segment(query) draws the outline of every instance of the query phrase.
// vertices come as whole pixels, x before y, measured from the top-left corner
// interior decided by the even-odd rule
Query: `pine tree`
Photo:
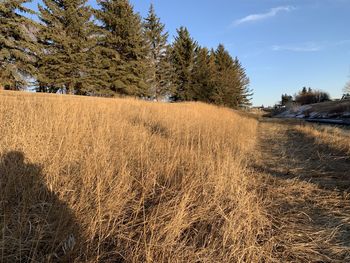
[[[24,13],[34,13],[29,9],[22,6],[30,0],[2,0],[0,3],[0,88],[16,90],[25,88],[28,84],[26,79],[33,76],[35,73],[34,63],[37,50],[36,49],[35,38],[34,34],[37,26],[34,22],[22,15]]]
[[[94,47],[96,44],[96,36],[94,36],[94,26],[91,20],[91,12],[90,8],[86,6],[86,0],[43,0],[44,6],[39,5],[39,17],[43,24],[39,32],[38,37],[41,48],[40,58],[37,65],[39,73],[38,78],[38,83],[41,89],[49,89],[55,91],[58,89],[63,89],[72,94],[84,94],[93,92],[99,81],[96,77],[97,73],[94,74],[94,64],[96,61],[94,51]]]
[[[238,91],[237,98],[237,106],[243,108],[251,106],[251,97],[253,96],[253,92],[252,91],[249,87],[250,81],[247,75],[245,70],[240,62],[237,57],[236,57],[234,61],[234,69],[235,73],[234,75],[236,79],[236,83]]]
[[[150,90],[149,95],[153,98],[158,100],[161,97],[169,94],[171,85],[170,82],[170,72],[171,70],[168,55],[167,57],[168,46],[167,42],[168,38],[168,33],[164,31],[166,26],[160,22],[160,18],[156,16],[153,4],[151,4],[148,15],[143,24],[144,28],[144,33],[148,52],[147,59],[148,63],[147,82],[149,86]]]
[[[212,97],[214,91],[215,85],[215,58],[214,54],[207,49],[208,48],[197,48],[195,57],[193,70],[192,77],[192,88],[194,96],[193,99],[209,103],[213,102]]]
[[[224,105],[229,107],[233,107],[237,106],[235,100],[237,93],[234,86],[232,77],[233,71],[233,67],[234,63],[232,58],[229,53],[225,50],[224,46],[220,44],[216,50],[215,55],[216,73],[215,80],[216,84],[214,94],[213,92],[212,98],[215,104]]]
[[[174,88],[174,93],[172,99],[176,101],[187,101],[192,100],[194,96],[194,92],[191,85],[192,79],[192,72],[194,64],[195,55],[195,51],[198,45],[191,37],[187,28],[183,27],[177,30],[177,35],[173,44],[171,54],[171,61],[174,72],[173,78]]]
[[[103,50],[101,59],[108,76],[107,79],[110,84],[109,89],[120,94],[138,96],[148,96],[147,86],[145,82],[146,72],[146,51],[142,31],[141,17],[135,13],[132,6],[128,0],[101,0],[99,3],[101,10],[97,13],[97,17],[103,25],[101,27],[104,32],[104,37],[100,44]]]
[[[249,83],[249,79],[246,74],[244,69],[238,59],[233,59],[229,53],[221,43],[215,52],[216,72],[216,82],[215,91],[213,95],[213,99],[216,104],[225,105],[225,106],[234,108],[241,107],[245,107],[250,105],[250,98],[252,94],[248,87]]]
[[[286,94],[282,94],[281,99],[281,105],[285,106],[293,102],[293,96]]]

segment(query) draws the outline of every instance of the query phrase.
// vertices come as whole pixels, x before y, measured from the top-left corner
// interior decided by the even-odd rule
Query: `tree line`
[[[24,13],[35,14],[23,5],[29,0],[2,0],[0,6],[0,87],[10,90],[20,90],[32,83],[37,92],[56,92],[60,91],[72,94],[98,96],[133,96],[154,100],[167,99],[175,101],[201,101],[235,108],[250,105],[251,91],[249,87],[249,80],[243,67],[238,58],[233,58],[223,45],[219,45],[215,50],[200,46],[191,36],[186,27],[180,27],[172,44],[168,44],[169,35],[156,13],[152,4],[146,18],[141,18],[128,0],[100,0],[98,10],[87,5],[87,0],[44,0],[39,4],[38,23],[31,19]]]
[[[330,96],[328,93],[318,90],[313,90],[310,86],[309,88],[303,87],[298,93],[293,96],[286,94],[282,94],[281,99],[281,105],[285,106],[292,103],[296,103],[302,105],[304,105],[318,103],[329,101],[331,100]]]

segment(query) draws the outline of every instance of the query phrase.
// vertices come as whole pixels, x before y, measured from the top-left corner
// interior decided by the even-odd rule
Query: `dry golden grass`
[[[336,141],[331,133],[324,131],[321,127],[292,122],[278,122],[264,122],[259,125],[259,142],[255,165],[256,170],[265,181],[260,187],[264,192],[265,200],[271,202],[266,204],[269,214],[272,219],[275,231],[273,236],[276,241],[275,252],[279,262],[322,262],[339,263],[350,262],[350,156],[344,151],[347,140],[346,134],[338,130]]]
[[[334,128],[322,128],[297,121],[267,121],[248,114],[198,103],[168,104],[150,103],[129,99],[108,99],[7,92],[0,92],[0,262],[209,262],[350,262],[350,185],[349,170],[350,164],[348,132]]]
[[[271,222],[262,199],[258,193],[258,179],[254,178],[247,166],[248,157],[254,149],[256,138],[257,120],[242,117],[230,110],[197,103],[177,104],[148,103],[130,99],[105,99],[2,92],[0,96],[0,230],[0,262],[267,262],[272,261],[273,244],[269,240]]]
[[[323,126],[315,125],[317,126],[311,125],[306,126],[298,127],[298,130],[304,134],[315,139],[318,144],[326,144],[339,150],[345,152],[350,156],[350,131],[342,128]]]

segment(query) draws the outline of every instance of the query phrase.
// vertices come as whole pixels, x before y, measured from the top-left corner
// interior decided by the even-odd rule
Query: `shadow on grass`
[[[350,157],[348,153],[329,144],[323,143],[312,136],[299,131],[292,126],[286,129],[286,136],[282,137],[282,141],[278,141],[274,138],[269,138],[262,142],[263,146],[271,149],[273,161],[269,164],[255,167],[259,170],[263,170],[274,176],[289,179],[295,178],[316,184],[321,188],[329,190],[350,191]],[[277,161],[278,165],[272,165]],[[277,144],[277,147],[270,147]],[[284,170],[279,168],[284,166]]]
[[[283,240],[288,235],[285,252],[291,251],[296,244],[301,247],[307,247],[311,250],[306,254],[301,250],[292,256],[301,257],[295,262],[349,262],[350,258],[350,210],[348,193],[350,189],[350,158],[347,152],[339,150],[331,145],[323,143],[312,136],[299,131],[293,123],[279,123],[280,129],[268,131],[262,135],[260,140],[263,159],[255,164],[255,169],[271,177],[269,191],[274,200],[274,205],[271,209],[276,212],[275,216],[279,218],[278,224],[282,231]],[[262,128],[276,127],[267,125]]]
[[[26,163],[23,152],[13,151],[7,153],[0,157],[0,229],[2,229],[2,233],[0,237],[0,262],[70,262],[80,238],[80,231],[77,223],[75,219],[74,214],[68,206],[58,198],[57,194],[50,190],[45,181],[42,173],[42,169],[39,165]]]

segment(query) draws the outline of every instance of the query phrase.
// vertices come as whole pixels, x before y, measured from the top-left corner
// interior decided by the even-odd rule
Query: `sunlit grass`
[[[0,96],[0,175],[1,190],[0,199],[0,258],[2,262],[35,262],[39,261],[100,262],[254,262],[268,260],[272,247],[264,238],[266,229],[271,225],[263,202],[257,193],[257,181],[247,168],[247,161],[255,147],[257,120],[243,117],[231,110],[198,103],[170,104],[150,103],[129,99],[105,99],[2,92]]]

